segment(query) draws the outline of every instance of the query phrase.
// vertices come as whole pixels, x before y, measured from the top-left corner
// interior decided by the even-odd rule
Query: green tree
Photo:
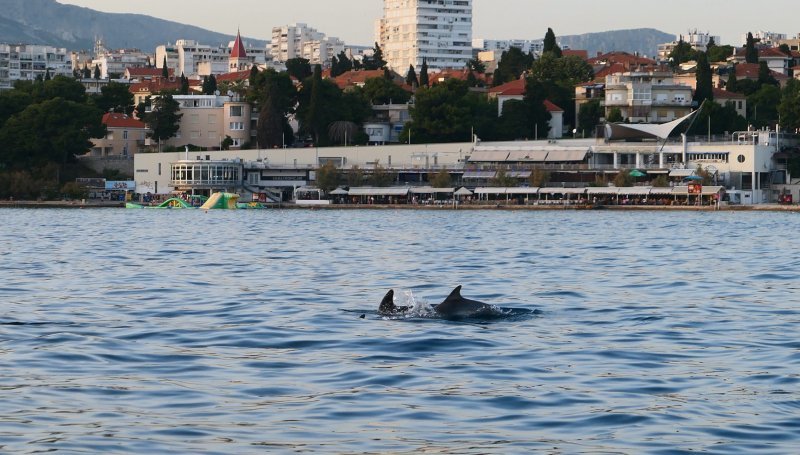
[[[489,181],[489,186],[494,187],[514,187],[518,186],[519,182],[516,178],[509,176],[505,168],[501,167],[497,169],[495,176]]]
[[[615,107],[611,109],[610,109],[609,113],[607,116],[606,121],[609,123],[619,123],[624,121],[620,108]]]
[[[419,87],[429,87],[429,80],[427,60],[423,58],[419,79]]]
[[[30,93],[18,90],[5,90],[0,92],[0,129],[9,118],[25,110],[29,105],[33,104],[34,100]]]
[[[179,91],[180,96],[181,95],[188,95],[189,93],[189,83],[188,78],[186,78],[184,74],[181,74],[180,83],[181,83]]]
[[[406,83],[407,84],[412,87],[415,88],[420,85],[413,65],[410,65],[405,79]]]
[[[545,83],[529,77],[526,81],[526,91],[524,97],[525,104],[530,113],[531,122],[534,126],[534,137],[547,137],[550,126],[551,115],[546,108],[544,103],[546,99],[546,88]]]
[[[332,59],[331,70],[331,77],[336,77],[349,71],[353,69],[353,63],[344,51],[342,51]]]
[[[309,77],[313,74],[312,68],[308,59],[300,58],[294,58],[288,59],[285,63],[286,69],[289,75],[293,77],[299,81],[303,81]]]
[[[221,145],[221,150],[229,150],[230,148],[234,143],[233,139],[228,135],[226,135],[224,140],[221,142],[220,147]]]
[[[746,40],[745,49],[745,59],[746,63],[752,63],[754,64],[759,62],[759,55],[758,50],[756,46],[756,41],[753,36],[751,32],[748,32]]]
[[[773,75],[766,61],[762,61],[759,63],[758,84],[761,86],[766,85],[770,85],[777,86],[780,84],[777,80]]]
[[[747,130],[747,121],[741,116],[740,116],[731,102],[722,105],[716,102],[711,102],[705,104],[698,114],[690,129],[687,133],[691,135],[704,135],[708,133],[710,124],[710,130],[711,134],[722,134],[726,132]]]
[[[781,102],[781,91],[777,86],[771,85],[764,85],[759,89],[748,97],[747,105],[750,119],[753,125],[760,128],[765,126],[774,125],[778,120],[778,107]]]
[[[727,91],[732,92],[738,92],[739,86],[738,88],[738,83],[736,73],[736,66],[734,65],[729,71],[729,75],[725,87]]]
[[[169,77],[169,73],[167,63],[167,61],[166,54],[163,59],[162,66],[162,75],[161,73],[162,78],[166,79]]]
[[[337,187],[339,179],[339,173],[337,168],[332,162],[328,161],[316,170],[316,184],[318,188],[322,189],[325,193],[329,193]]]
[[[148,137],[155,139],[160,143],[173,137],[177,134],[180,124],[180,120],[183,114],[179,114],[180,108],[179,103],[173,99],[172,95],[168,93],[162,93],[153,100],[151,112],[145,113],[142,119],[150,130],[147,134]]]
[[[257,125],[257,135],[258,145],[262,148],[271,148],[283,145],[286,137],[286,133],[290,128],[287,117],[292,113],[297,102],[297,92],[287,71],[279,73],[272,69],[268,69],[257,73],[251,82],[247,92],[246,99],[255,105],[259,113]]]
[[[98,64],[96,64],[94,70],[94,79],[97,80],[101,79],[101,72]]]
[[[551,53],[545,53],[541,58],[532,63],[530,70],[530,77],[542,83],[543,96],[563,109],[566,123],[571,123],[575,118],[574,87],[581,83],[588,82],[594,79],[594,73],[592,67],[584,60],[576,56],[570,56],[559,58],[554,57]]]
[[[533,187],[544,187],[550,182],[551,176],[550,172],[543,169],[537,167],[533,170],[529,179],[529,184]]]
[[[303,121],[314,137],[315,144],[320,145],[320,137],[326,125],[325,118],[323,114],[323,110],[321,67],[320,65],[315,65],[311,85],[311,92],[310,97]]]
[[[733,55],[735,49],[729,45],[725,45],[721,46],[715,45],[707,50],[707,53],[709,62],[723,62],[727,60],[727,58]]]
[[[616,174],[613,180],[614,186],[619,187],[625,187],[632,186],[634,182],[634,179],[627,170],[622,170]]]
[[[790,131],[796,131],[800,126],[800,81],[792,78],[787,84],[782,93],[781,101],[778,107],[782,126]],[[793,173],[795,176],[799,174]]]
[[[681,64],[697,58],[697,53],[689,43],[685,43],[681,38],[669,54],[669,60],[670,66],[674,69],[678,67]]]
[[[597,126],[600,124],[600,120],[604,115],[600,100],[594,99],[582,104],[579,109],[578,116],[578,123],[577,128],[582,132],[581,136],[586,136],[588,133],[589,137],[593,137]]]
[[[370,177],[371,184],[376,187],[385,187],[390,185],[394,180],[394,175],[385,168],[379,164],[376,164]]]
[[[91,147],[90,138],[105,136],[105,129],[101,123],[102,113],[96,108],[85,103],[78,103],[60,98],[55,98],[27,106],[23,111],[10,117],[0,129],[0,168],[23,169],[43,165],[47,163],[57,163],[61,165],[73,161],[76,155],[82,155]]]
[[[524,71],[529,69],[534,60],[530,54],[523,53],[522,50],[516,47],[512,47],[502,53],[496,69],[493,75],[493,84],[497,86],[519,79]]]
[[[82,76],[84,79],[88,79],[91,78],[92,74],[92,72],[88,65],[88,61],[84,64],[84,68],[82,72]]]
[[[365,58],[363,64],[365,70],[374,70],[383,69],[386,65],[387,62],[384,59],[382,50],[377,41],[374,45],[373,52],[372,56]]]
[[[562,50],[558,45],[556,41],[556,37],[552,29],[553,28],[548,28],[544,38],[543,47],[543,53],[548,53],[552,55],[557,58],[562,57]]]
[[[429,174],[428,178],[431,186],[435,188],[446,188],[451,187],[452,183],[450,174],[446,169],[442,169],[437,173],[433,174]]]
[[[100,88],[101,93],[92,98],[93,103],[103,112],[110,112],[123,113],[128,115],[132,114],[134,107],[134,97],[127,85],[112,81]]]
[[[484,74],[486,70],[486,65],[481,60],[477,58],[473,58],[468,61],[466,66],[469,71],[474,72],[480,74]]]
[[[698,106],[702,105],[706,100],[713,101],[713,83],[712,78],[713,74],[705,53],[699,52],[697,56],[696,83],[696,87],[694,99]]]
[[[410,94],[392,81],[382,78],[369,78],[364,81],[363,93],[366,98],[372,105],[395,104],[405,104],[410,98]]]

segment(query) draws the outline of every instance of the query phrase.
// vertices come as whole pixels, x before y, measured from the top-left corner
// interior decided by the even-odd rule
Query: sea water
[[[800,341],[796,336],[800,313],[800,256],[793,240],[800,219],[796,213],[672,212],[341,211],[51,210],[0,209],[0,453],[376,453],[380,452],[481,453],[747,454],[800,452]],[[529,317],[474,322],[419,318],[382,318],[376,310],[388,288],[414,304],[437,305],[460,283],[463,296],[506,308],[531,310]]]

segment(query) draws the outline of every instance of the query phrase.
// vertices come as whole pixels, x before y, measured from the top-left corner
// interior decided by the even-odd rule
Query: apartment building
[[[266,49],[261,49],[248,47],[238,32],[236,39],[226,45],[212,46],[198,43],[197,41],[184,39],[176,41],[174,45],[161,45],[156,48],[155,63],[158,68],[162,68],[165,57],[168,68],[174,70],[176,76],[185,75],[186,77],[195,76],[199,77],[222,74],[237,70],[231,68],[231,60],[235,59],[236,68],[243,67],[249,68],[252,64],[265,65],[267,61]]]
[[[66,49],[43,45],[14,44],[0,43],[0,90],[11,89],[16,80],[36,80],[38,76],[44,78],[49,71],[50,76],[62,75],[71,76],[72,72],[71,56]]]
[[[717,45],[722,45],[720,36],[716,36],[712,35],[708,32],[700,32],[696,30],[691,30],[686,34],[679,34],[673,42],[661,44],[658,47],[658,52],[657,57],[659,62],[664,62],[668,61],[670,55],[677,45],[681,42],[688,44],[695,50],[704,52],[708,49],[708,45],[712,40]]]
[[[605,115],[607,119],[610,111],[616,108],[620,110],[623,118],[632,123],[665,123],[687,115],[692,111],[692,87],[675,82],[671,71],[651,70],[653,71],[633,71],[611,74],[606,77],[605,90]]]
[[[472,57],[472,0],[384,0],[384,15],[376,24],[376,40],[380,45],[389,68],[404,75],[410,65],[418,69],[426,59],[429,70],[463,68]]]
[[[494,51],[500,53],[507,51],[513,47],[520,49],[525,54],[531,53],[537,58],[543,53],[543,40],[524,40],[520,39],[506,40],[491,40],[478,38],[472,40],[472,46],[475,52]]]
[[[107,157],[111,156],[124,157],[132,156],[139,152],[143,151],[146,143],[146,135],[147,129],[144,123],[139,120],[120,113],[105,113],[101,122],[107,127],[107,133],[105,137],[98,139],[92,139],[93,145],[89,156],[98,157]]]
[[[304,58],[309,60],[311,64],[329,65],[332,58],[345,50],[345,43],[337,37],[328,37],[323,33],[303,23],[296,23],[272,28],[272,37],[270,47],[270,52],[273,60],[281,62],[297,58]]]
[[[89,66],[92,70],[96,67],[100,69],[101,79],[120,79],[128,68],[145,68],[152,63],[153,56],[138,49],[120,49],[118,50],[109,50],[95,56],[89,64]]]
[[[189,144],[210,149],[219,149],[227,135],[233,140],[232,149],[240,148],[244,144],[254,140],[255,131],[252,127],[251,121],[252,109],[249,103],[242,101],[236,96],[194,95],[176,95],[172,97],[179,103],[182,116],[177,136],[162,143],[162,147],[169,146],[182,147]]]

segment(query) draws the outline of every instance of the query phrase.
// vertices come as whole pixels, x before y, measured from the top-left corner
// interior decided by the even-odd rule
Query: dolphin
[[[461,290],[462,286],[458,285],[443,302],[437,305],[433,306],[434,311],[440,316],[444,318],[464,318],[497,315],[497,307],[478,301],[461,297]],[[389,290],[381,302],[378,310],[379,314],[388,316],[395,315],[400,315],[409,311],[412,307],[404,306],[398,306],[394,304],[394,290]]]

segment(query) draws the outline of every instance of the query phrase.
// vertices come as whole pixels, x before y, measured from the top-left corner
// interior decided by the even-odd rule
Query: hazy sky
[[[567,0],[551,1],[527,0],[473,0],[473,36],[477,38],[500,39],[541,39],[550,26],[558,36],[630,28],[654,28],[671,34],[686,33],[690,28],[720,36],[724,44],[741,45],[740,37],[748,31],[768,31],[787,34],[792,38],[800,32],[800,24],[797,20],[800,9],[796,0],[772,0],[765,4],[748,0],[676,0],[668,1],[640,0],[605,0],[600,2]],[[349,44],[371,45],[374,38],[374,21],[382,15],[383,0],[86,0],[57,0],[61,3],[77,5],[108,12],[139,13],[206,28],[214,31],[233,34],[239,26],[244,36],[269,40],[272,27],[297,22],[303,22],[330,36],[339,37]]]

